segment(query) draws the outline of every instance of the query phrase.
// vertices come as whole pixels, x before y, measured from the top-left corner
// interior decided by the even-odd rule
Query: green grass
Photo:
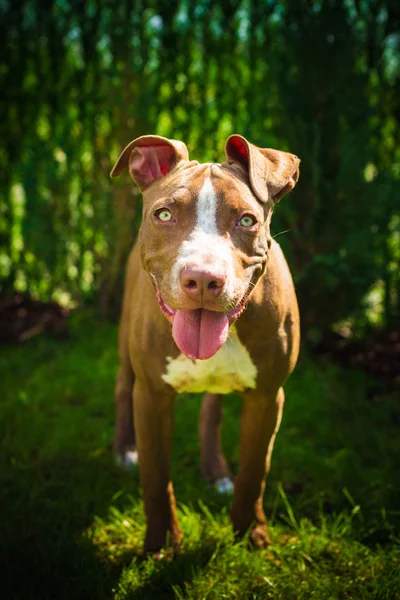
[[[346,371],[304,356],[286,386],[286,405],[281,429],[276,443],[265,501],[273,544],[265,551],[250,551],[245,541],[235,545],[228,517],[230,498],[220,497],[200,479],[197,422],[201,396],[181,397],[177,400],[174,444],[173,477],[185,541],[179,555],[172,560],[142,560],[141,553],[145,527],[137,473],[122,472],[114,465],[111,452],[113,429],[113,387],[117,362],[116,327],[82,312],[71,319],[72,336],[63,343],[41,337],[19,347],[0,348],[1,415],[0,509],[1,595],[8,599],[41,600],[182,598],[203,599],[237,598],[330,599],[400,599],[400,559],[398,530],[399,502],[399,438],[400,408],[398,396],[385,397],[377,404],[366,400],[370,382],[362,373]],[[237,466],[240,398],[229,395],[224,404],[223,444],[234,473]]]

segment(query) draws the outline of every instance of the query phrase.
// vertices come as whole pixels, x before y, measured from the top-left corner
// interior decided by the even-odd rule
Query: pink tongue
[[[188,357],[198,359],[207,359],[213,356],[225,342],[228,336],[229,322],[227,315],[223,313],[201,309],[185,311],[179,309],[174,316],[172,332],[175,342],[181,351]]]

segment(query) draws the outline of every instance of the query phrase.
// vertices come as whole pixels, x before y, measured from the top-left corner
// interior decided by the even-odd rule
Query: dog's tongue
[[[207,359],[213,356],[225,342],[228,336],[229,322],[227,315],[224,313],[211,311],[204,309],[197,309],[188,311],[178,310],[174,316],[172,332],[173,337],[178,347],[186,356],[196,359]]]

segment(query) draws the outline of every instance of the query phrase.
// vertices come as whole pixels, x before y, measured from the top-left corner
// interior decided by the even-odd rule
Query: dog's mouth
[[[222,346],[227,340],[229,329],[229,325],[239,318],[245,309],[250,292],[251,287],[250,285],[242,299],[235,308],[227,312],[220,312],[212,311],[202,308],[190,310],[176,310],[172,308],[165,302],[157,288],[156,288],[158,303],[161,310],[172,325],[172,334],[175,342],[178,347],[188,358],[205,360],[212,357]]]

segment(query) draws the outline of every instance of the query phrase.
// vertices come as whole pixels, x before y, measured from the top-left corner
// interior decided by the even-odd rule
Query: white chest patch
[[[161,377],[178,392],[196,393],[205,391],[215,393],[225,394],[235,391],[239,392],[249,388],[255,389],[256,385],[257,370],[251,359],[247,350],[241,343],[234,328],[230,328],[230,336],[226,342],[214,356],[207,360],[192,360],[181,354],[175,359],[167,358],[167,370]]]

